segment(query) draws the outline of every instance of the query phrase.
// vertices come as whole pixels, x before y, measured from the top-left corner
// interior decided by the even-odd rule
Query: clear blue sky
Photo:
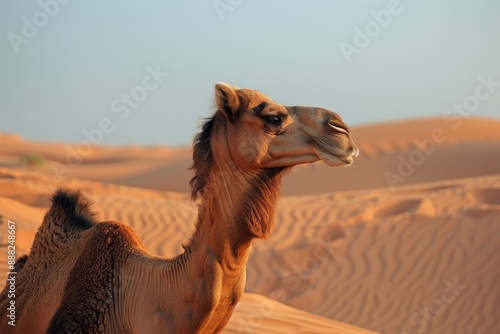
[[[96,128],[102,119],[110,119],[113,130],[103,136],[104,144],[146,144],[189,145],[201,120],[213,111],[213,83],[220,81],[263,91],[276,101],[286,105],[307,105],[324,107],[339,112],[348,124],[355,125],[425,116],[442,116],[445,110],[473,93],[479,77],[491,75],[500,82],[500,0],[401,0],[389,23],[379,29],[373,25],[371,42],[348,62],[340,47],[342,42],[354,45],[355,27],[364,30],[367,23],[375,20],[371,13],[387,9],[391,1],[383,0],[303,1],[289,0],[273,1],[257,0],[114,1],[74,0],[55,8],[53,4],[48,6],[54,16],[41,13],[44,2],[50,4],[57,0],[25,1],[16,0],[0,2],[0,131],[17,133],[34,140],[76,142],[86,139],[81,131]],[[115,114],[112,104],[117,100],[114,109],[125,106],[120,97],[141,85],[149,67],[157,67],[170,74],[123,118],[124,111]],[[481,103],[474,115],[500,118],[500,86],[491,97]],[[36,19],[39,26],[37,34],[28,29],[24,17],[32,24]],[[26,38],[22,44],[14,35]]]

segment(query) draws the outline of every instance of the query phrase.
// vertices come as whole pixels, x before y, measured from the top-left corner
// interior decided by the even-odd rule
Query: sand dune
[[[424,140],[434,129],[445,126],[442,120],[434,119],[353,129],[364,155],[350,168],[329,169],[317,164],[296,168],[285,188],[291,196],[282,197],[273,234],[269,240],[255,242],[248,266],[246,292],[225,332],[235,333],[366,333],[370,331],[386,333],[496,333],[500,331],[499,313],[500,238],[500,121],[468,119],[456,130],[448,128],[448,137],[404,182],[393,189],[389,188],[383,175],[386,170],[397,170],[400,156],[406,157],[418,147],[414,140]],[[11,135],[0,137],[0,253],[5,255],[6,220],[16,221],[18,255],[29,252],[35,234],[55,188],[61,185],[81,189],[93,201],[100,220],[118,220],[132,226],[152,254],[171,257],[182,251],[181,245],[192,232],[196,210],[187,193],[147,189],[153,187],[170,190],[189,180],[189,151],[184,149],[148,148],[97,148],[70,173],[61,177],[53,173],[49,163],[64,163],[66,146],[61,144],[34,143]],[[19,164],[19,157],[34,153],[43,155],[50,167],[29,168]],[[4,284],[7,269],[6,256],[0,256],[0,287]],[[167,187],[171,180],[175,187]]]
[[[496,204],[500,190],[500,175],[489,177],[425,184],[395,192],[377,191],[336,195],[312,196],[298,200],[284,199],[275,233],[269,242],[263,248],[258,247],[249,264],[248,287],[255,287],[251,291],[266,295],[296,308],[384,333],[492,333],[498,330],[498,322],[489,316],[495,313],[498,306],[498,286],[496,282],[500,274],[499,260],[500,205]],[[273,259],[264,263],[258,259],[267,257]],[[336,296],[331,298],[317,296]]]
[[[101,220],[119,220],[133,227],[153,255],[172,257],[182,251],[181,245],[191,233],[196,209],[186,195],[152,191],[122,186],[104,184],[73,179],[62,183],[65,186],[82,189],[94,203],[94,207]],[[56,186],[58,179],[52,176],[39,175],[29,172],[0,169],[0,211],[2,218],[0,233],[5,238],[0,245],[0,250],[7,247],[7,219],[16,222],[16,244],[18,256],[28,253],[43,215],[50,204],[50,197]],[[225,333],[275,333],[292,332],[315,333],[372,333],[374,332],[291,308],[261,296],[249,294],[240,302]],[[8,269],[6,256],[0,259],[0,288],[3,288]]]
[[[331,320],[298,310],[257,294],[246,293],[236,308],[231,319],[223,332],[228,334],[249,333],[322,333],[336,334],[375,333],[375,332]]]
[[[393,184],[399,186],[417,183],[494,174],[500,172],[500,120],[475,118],[462,119],[460,124],[447,122],[440,118],[425,119],[359,127],[351,129],[353,136],[362,153],[354,165],[344,168],[338,168],[334,172],[322,163],[297,166],[285,180],[283,188],[283,195],[297,195],[352,190],[372,189],[391,186],[386,177],[387,172],[403,177]],[[75,158],[79,146],[54,143],[39,143],[23,140],[16,135],[0,135],[0,167],[26,169],[19,162],[20,157],[36,153],[46,158],[47,164],[36,171],[50,175],[60,175],[175,192],[189,192],[188,182],[193,174],[188,170],[192,163],[190,148],[169,149],[160,147],[148,148],[94,146],[88,155],[80,155],[81,161]],[[67,168],[67,161],[76,167]],[[440,136],[434,136],[435,131],[439,132]],[[398,173],[401,168],[404,174]]]
[[[424,328],[426,333],[492,333],[499,327],[494,315],[498,308],[498,291],[497,279],[500,274],[500,262],[497,256],[500,215],[500,175],[445,181],[404,188],[395,192],[384,190],[287,197],[282,200],[274,233],[269,240],[256,242],[248,266],[247,291],[264,295],[298,309],[327,318],[383,333],[415,333]],[[195,212],[195,206],[180,195],[176,198],[172,194],[70,179],[67,185],[82,188],[93,201],[100,218],[119,220],[133,227],[152,253],[170,257],[182,251],[180,245],[190,234]],[[29,204],[47,204],[51,192],[56,187],[55,178],[24,172],[1,169],[0,189],[7,189],[0,198],[0,212],[4,218],[15,220],[19,225],[18,243],[20,252],[27,252],[42,217],[43,209]],[[251,329],[256,333],[273,333],[266,329],[276,321],[288,328],[297,324],[283,315],[284,319],[273,317],[266,318],[264,327]],[[326,323],[310,325],[309,333],[329,333],[318,329]],[[0,270],[5,268],[5,259],[0,259]],[[233,320],[229,328],[234,331],[237,325]],[[20,193],[30,193],[24,198]]]

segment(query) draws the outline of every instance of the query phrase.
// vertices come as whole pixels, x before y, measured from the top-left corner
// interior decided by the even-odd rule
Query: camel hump
[[[80,191],[58,188],[52,198],[52,205],[47,215],[53,218],[53,222],[59,222],[65,225],[65,228],[70,227],[82,230],[90,228],[96,224],[95,214],[91,209],[91,202],[86,197],[82,195]]]

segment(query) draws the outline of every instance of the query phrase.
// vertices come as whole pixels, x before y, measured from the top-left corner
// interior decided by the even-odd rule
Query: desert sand
[[[500,120],[474,118],[463,119],[459,125],[435,118],[366,126],[352,129],[353,136],[362,153],[352,167],[332,169],[320,164],[296,167],[285,181],[275,229],[270,239],[255,241],[248,265],[246,291],[225,331],[231,333],[500,333],[500,257]],[[93,147],[85,154],[78,154],[78,145],[34,142],[12,134],[0,134],[0,287],[4,287],[7,270],[7,220],[16,222],[16,248],[18,256],[29,253],[34,236],[50,203],[50,196],[59,185],[80,189],[93,201],[100,220],[117,220],[129,225],[135,230],[151,253],[170,258],[182,251],[181,245],[192,232],[196,206],[188,199],[191,157],[190,148],[142,147]],[[42,155],[43,163],[27,166],[25,157]]]

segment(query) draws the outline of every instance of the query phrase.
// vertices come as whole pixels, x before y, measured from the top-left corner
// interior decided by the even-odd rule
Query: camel
[[[350,135],[349,129],[338,114],[322,108],[280,105],[259,91],[239,88],[218,82],[215,86],[216,113],[204,123],[200,133],[195,137],[193,151],[193,169],[195,175],[190,182],[193,200],[198,203],[198,213],[193,234],[184,247],[184,252],[173,259],[165,259],[150,255],[131,227],[113,221],[97,222],[89,201],[78,191],[58,189],[52,198],[52,204],[37,233],[29,256],[16,265],[19,272],[16,278],[16,327],[7,325],[7,287],[0,295],[0,333],[220,333],[227,323],[244,290],[247,263],[253,239],[267,237],[273,226],[282,177],[292,166],[321,160],[330,166],[350,165],[359,152]]]

